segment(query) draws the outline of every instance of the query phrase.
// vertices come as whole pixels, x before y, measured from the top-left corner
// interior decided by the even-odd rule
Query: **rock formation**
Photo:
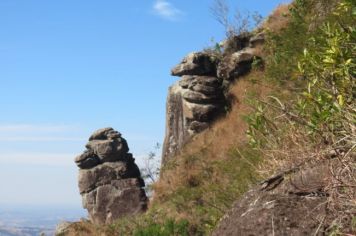
[[[179,76],[182,78],[169,88],[166,107],[166,132],[163,146],[162,161],[163,166],[169,158],[177,153],[192,136],[204,130],[220,115],[224,112],[228,102],[224,95],[226,87],[232,81],[250,71],[254,59],[256,55],[256,47],[263,43],[264,39],[263,34],[259,34],[252,37],[250,35],[234,36],[222,43],[223,53],[219,53],[208,51],[191,53],[182,60],[183,61],[173,68],[171,74],[174,76]]]
[[[163,147],[163,163],[166,161],[167,157],[175,154],[193,134],[200,132],[208,127],[210,122],[219,114],[223,108],[224,100],[222,85],[222,80],[216,77],[216,63],[208,53],[199,52],[190,54],[178,65],[172,69],[172,75],[178,76],[182,76],[181,80],[169,88],[169,94],[167,100],[166,135]]]
[[[244,194],[235,204],[233,208],[222,218],[218,226],[213,233],[212,236],[229,235],[312,235],[325,235],[326,220],[328,217],[327,207],[328,195],[327,187],[331,180],[330,169],[331,163],[340,165],[336,161],[332,162],[327,161],[315,166],[308,166],[301,169],[297,168],[277,175],[262,182],[260,186],[253,189]]]
[[[87,209],[91,221],[96,224],[106,224],[111,223],[115,220],[124,216],[136,214],[145,211],[147,207],[147,198],[144,189],[144,182],[141,176],[139,169],[135,163],[132,154],[128,153],[129,149],[126,140],[122,138],[120,133],[111,128],[106,128],[98,130],[92,134],[86,146],[87,150],[77,157],[76,156],[75,162],[79,168],[79,188],[82,199],[83,207]]]

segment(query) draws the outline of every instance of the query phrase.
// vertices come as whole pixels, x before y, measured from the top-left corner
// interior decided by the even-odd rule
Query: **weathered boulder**
[[[86,150],[80,155],[75,158],[75,162],[79,168],[84,169],[88,169],[97,166],[100,162],[100,158],[92,151]]]
[[[172,69],[171,73],[175,76],[192,75],[214,75],[215,73],[216,67],[215,62],[211,56],[210,54],[202,52],[194,52],[196,53],[191,53],[182,60],[182,62]]]
[[[251,35],[246,33],[247,34],[238,35],[234,35],[229,37],[224,41],[221,44],[221,48],[223,49],[224,55],[224,56],[229,55],[230,55],[235,52],[239,51],[249,46],[250,42]]]
[[[262,182],[260,186],[254,188],[246,193],[237,201],[233,207],[221,220],[218,226],[212,235],[217,236],[224,235],[228,236],[241,235],[249,235],[253,236],[266,235],[325,235],[325,221],[327,217],[327,203],[328,196],[327,187],[330,181],[329,163],[325,162],[316,166],[306,167],[302,169],[295,169],[275,176]]]
[[[89,141],[96,140],[105,140],[107,139],[112,140],[117,138],[121,138],[121,134],[117,131],[110,127],[106,128],[103,128],[96,131],[89,137]]]
[[[78,181],[79,189],[82,199],[83,207],[87,209],[91,221],[96,224],[106,224],[111,223],[115,220],[124,216],[137,214],[146,210],[147,206],[147,198],[144,189],[144,182],[141,176],[139,169],[135,163],[132,154],[128,153],[129,149],[126,140],[122,138],[120,133],[111,128],[105,128],[97,131],[92,134],[86,147],[88,149],[76,158],[75,162],[80,169]]]
[[[249,47],[253,48],[259,46],[257,45],[261,45],[264,44],[265,40],[265,36],[263,32],[261,32],[250,38],[249,45]]]
[[[193,135],[200,132],[209,127],[209,122],[213,121],[217,116],[221,114],[224,102],[224,96],[222,86],[222,80],[212,76],[190,75],[184,75],[181,80],[171,87],[170,87],[167,101],[166,134],[163,146],[162,164],[164,164],[169,157],[175,155],[183,146]]]
[[[264,42],[264,36],[262,33],[254,36],[247,34],[232,36],[220,44],[222,51],[220,54],[215,51],[194,52],[185,57],[179,64],[172,69],[172,75],[182,77],[179,81],[169,88],[169,90],[166,107],[166,131],[162,153],[162,166],[166,163],[169,158],[177,154],[178,152],[191,137],[207,129],[214,120],[225,111],[225,108],[229,106],[228,100],[225,96],[228,87],[231,82],[245,74],[251,70],[254,58],[257,57],[258,46]]]
[[[253,60],[256,55],[255,49],[251,48],[246,48],[244,49],[239,51],[231,54],[231,55],[225,57],[219,64],[217,68],[217,76],[220,78],[228,80],[233,80],[245,74],[251,70]]]

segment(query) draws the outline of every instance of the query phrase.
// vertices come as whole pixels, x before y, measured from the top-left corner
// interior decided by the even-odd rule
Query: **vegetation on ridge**
[[[330,226],[326,231],[331,235],[340,235],[356,230],[354,215],[356,209],[355,202],[356,169],[355,164],[356,117],[355,98],[355,65],[356,33],[354,25],[356,21],[356,6],[354,0],[296,0],[290,6],[282,5],[261,25],[267,37],[263,52],[264,69],[255,69],[248,75],[236,82],[229,91],[235,99],[228,114],[215,123],[213,127],[194,137],[181,153],[164,168],[161,179],[154,185],[154,198],[147,213],[143,215],[120,220],[115,224],[104,227],[98,227],[84,221],[73,225],[73,235],[84,235],[135,235],[139,236],[160,235],[206,235],[212,232],[219,220],[231,207],[233,202],[259,180],[281,170],[308,162],[317,162],[332,156],[339,159],[342,165],[334,169],[335,173],[334,180],[329,187],[331,194],[327,204],[332,216],[329,220]]]

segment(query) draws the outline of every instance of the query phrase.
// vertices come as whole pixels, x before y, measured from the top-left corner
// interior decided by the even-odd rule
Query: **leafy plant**
[[[287,81],[294,87],[287,99],[280,96],[270,96],[261,99],[253,104],[255,112],[247,117],[249,128],[247,132],[251,145],[265,154],[265,156],[270,158],[270,163],[279,164],[289,161],[289,165],[295,161],[303,162],[307,160],[313,161],[312,156],[321,158],[326,157],[331,153],[338,157],[343,166],[341,170],[337,169],[332,170],[333,173],[343,173],[337,176],[332,175],[331,195],[336,196],[328,201],[329,212],[335,216],[328,231],[333,235],[341,235],[351,223],[344,224],[345,219],[351,222],[352,216],[344,210],[351,208],[356,209],[353,199],[355,195],[353,187],[356,183],[354,178],[355,166],[351,156],[355,154],[356,142],[356,83],[355,79],[356,71],[356,30],[354,24],[356,20],[356,1],[342,0],[329,15],[324,16],[327,21],[305,34],[309,38],[304,40],[306,46],[303,50],[299,45],[295,48],[288,47],[289,51],[283,52],[284,47],[273,44],[279,40],[286,41],[282,37],[275,41],[278,36],[272,39],[272,48],[275,52],[267,63],[267,70],[274,72],[277,67],[276,56],[286,56],[290,54],[291,62],[282,62],[278,67],[296,80]],[[307,30],[312,22],[308,20],[308,8],[313,1],[298,0],[290,11],[293,16],[292,25],[299,21],[304,21],[304,26]],[[283,65],[288,65],[288,71],[284,70]],[[295,29],[289,28],[284,32],[289,32]],[[271,77],[278,81],[279,77]]]

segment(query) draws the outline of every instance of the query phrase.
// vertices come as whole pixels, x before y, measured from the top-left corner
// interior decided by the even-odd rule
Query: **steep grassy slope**
[[[87,222],[81,222],[73,225],[69,235],[207,235],[213,231],[220,219],[231,207],[234,201],[260,180],[265,178],[276,172],[307,162],[318,162],[332,152],[346,166],[336,180],[344,184],[329,187],[332,189],[328,202],[333,215],[328,233],[337,235],[354,230],[355,219],[351,216],[355,208],[355,106],[355,0],[296,0],[293,4],[280,6],[262,26],[267,35],[267,39],[262,55],[265,60],[263,68],[257,67],[248,75],[236,82],[230,89],[230,93],[234,98],[230,111],[209,129],[198,135],[163,169],[162,177],[154,186],[155,194],[147,214],[123,220],[105,227],[96,227]]]

